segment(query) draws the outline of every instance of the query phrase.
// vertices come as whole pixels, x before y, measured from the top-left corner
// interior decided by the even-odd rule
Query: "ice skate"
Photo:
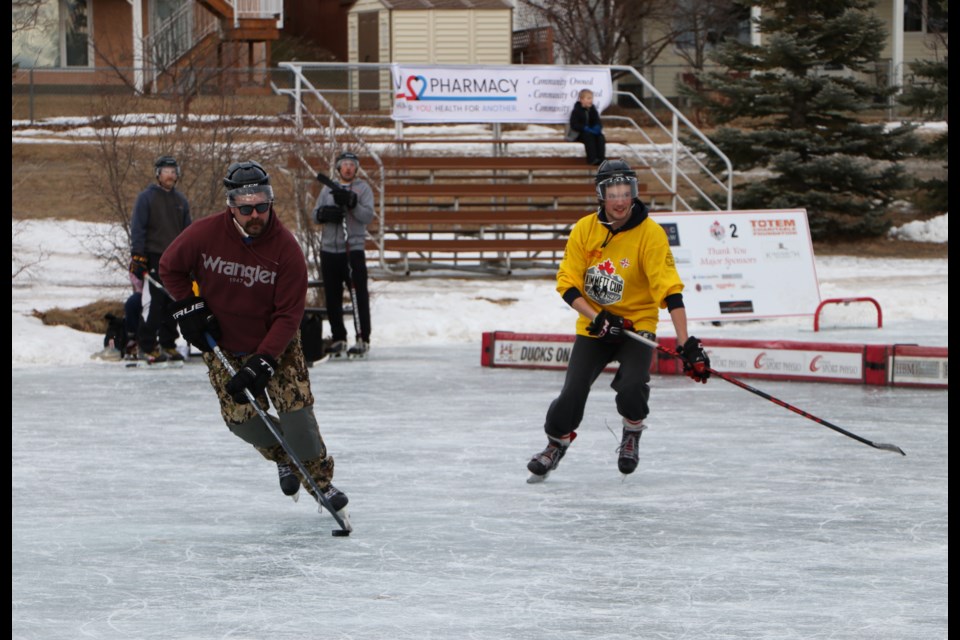
[[[621,443],[618,449],[619,454],[618,459],[618,467],[621,473],[627,475],[632,473],[637,469],[639,458],[639,453],[638,449],[639,441],[643,431],[646,427],[642,421],[633,422],[624,419],[624,424]]]
[[[362,339],[358,339],[355,345],[351,347],[347,350],[347,357],[351,359],[361,359],[366,358],[369,350],[369,343]]]
[[[546,448],[530,460],[527,465],[527,469],[531,472],[531,476],[527,480],[528,483],[538,483],[544,481],[552,470],[556,468],[563,457],[570,444],[576,438],[576,432],[569,434],[569,439],[559,439],[548,435],[548,444]]]
[[[299,480],[294,473],[289,463],[285,462],[278,462],[277,466],[279,478],[279,484],[284,495],[289,496],[296,502],[299,497],[299,490],[301,485]]]
[[[346,359],[348,350],[346,340],[334,340],[328,347],[325,355],[331,360]]]

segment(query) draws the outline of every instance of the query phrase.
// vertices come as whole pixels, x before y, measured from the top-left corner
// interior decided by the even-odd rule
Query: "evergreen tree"
[[[867,0],[733,0],[739,4],[760,6],[761,47],[730,40],[716,49],[712,57],[721,70],[698,73],[704,90],[699,93],[685,92],[694,104],[703,108],[711,120],[720,126],[710,139],[730,158],[735,170],[766,169],[766,176],[734,188],[734,206],[738,209],[806,208],[814,239],[881,235],[890,225],[883,217],[896,192],[909,186],[909,178],[898,161],[913,153],[918,143],[911,126],[888,130],[883,124],[868,124],[861,119],[865,112],[883,105],[897,88],[883,88],[840,73],[824,73],[824,68],[873,73],[885,40],[884,24],[869,11],[874,2]]]
[[[945,55],[942,59],[931,61],[923,61],[912,63],[910,67],[914,75],[914,82],[905,86],[904,91],[900,98],[901,104],[910,108],[910,113],[922,115],[935,119],[946,118],[948,111],[948,60]],[[918,182],[918,201],[923,209],[932,212],[945,212],[948,208],[947,180],[938,178]],[[920,156],[942,160],[944,169],[948,169],[948,132],[944,131],[920,149]]]

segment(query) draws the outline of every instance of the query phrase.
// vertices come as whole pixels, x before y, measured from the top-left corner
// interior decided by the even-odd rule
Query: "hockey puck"
[[[347,537],[350,535],[350,531],[345,529],[337,529],[332,531],[332,535],[336,537]]]

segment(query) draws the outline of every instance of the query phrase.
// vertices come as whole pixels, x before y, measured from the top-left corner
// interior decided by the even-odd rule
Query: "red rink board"
[[[715,370],[743,378],[808,381],[886,386],[911,386],[948,388],[948,348],[895,345],[836,344],[821,342],[716,339],[703,342]],[[566,369],[574,339],[574,335],[518,333],[498,331],[483,333],[481,366],[543,369]],[[651,373],[666,375],[683,373],[678,359],[666,356],[658,351],[653,359]],[[659,344],[672,351],[677,344],[674,337],[659,338]],[[607,371],[617,369],[614,363]]]

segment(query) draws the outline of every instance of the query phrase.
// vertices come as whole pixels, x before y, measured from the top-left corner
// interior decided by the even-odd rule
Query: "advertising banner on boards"
[[[594,95],[594,105],[601,113],[612,101],[612,84],[609,68],[547,66],[405,65],[397,64],[392,66],[394,97],[392,119],[408,123],[418,122],[441,123],[566,123],[581,89],[590,89]]]

